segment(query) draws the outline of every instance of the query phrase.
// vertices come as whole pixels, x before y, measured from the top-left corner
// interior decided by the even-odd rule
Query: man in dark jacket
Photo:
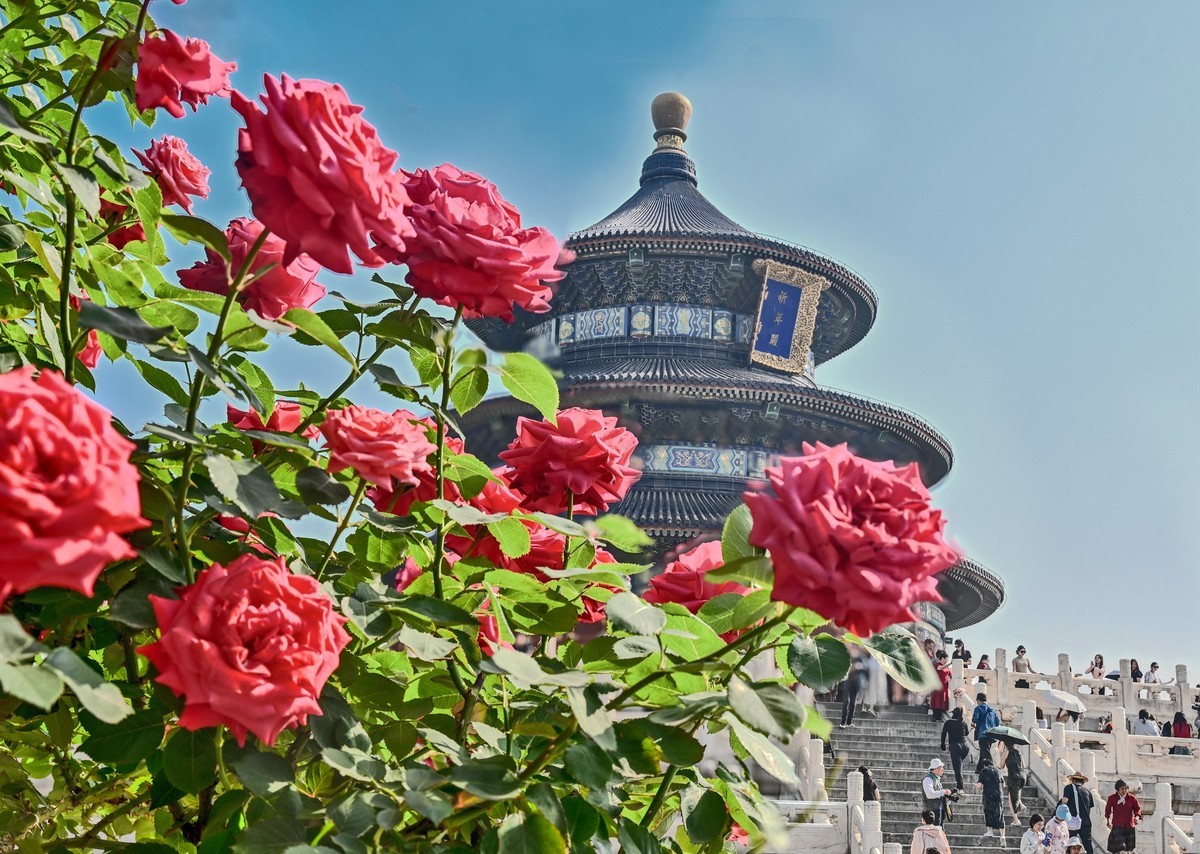
[[[1088,777],[1081,773],[1077,772],[1068,776],[1068,783],[1065,788],[1060,802],[1066,805],[1072,816],[1080,819],[1080,828],[1072,833],[1082,841],[1086,854],[1093,854],[1092,829],[1091,813],[1094,802],[1090,791],[1085,787]]]
[[[987,694],[979,691],[976,698],[976,705],[972,714],[972,725],[974,729],[974,737],[977,742],[979,751],[979,758],[975,771],[977,775],[982,768],[983,760],[985,756],[991,759],[990,748],[994,740],[986,734],[989,730],[1000,725],[1000,718],[995,709],[987,703]]]

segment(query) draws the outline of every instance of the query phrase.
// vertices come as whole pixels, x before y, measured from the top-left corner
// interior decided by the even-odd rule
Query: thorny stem
[[[340,521],[330,542],[329,548],[320,565],[314,573],[314,578],[319,582],[335,551],[338,541],[348,526],[363,497],[369,484],[364,479],[359,485],[346,512]]]

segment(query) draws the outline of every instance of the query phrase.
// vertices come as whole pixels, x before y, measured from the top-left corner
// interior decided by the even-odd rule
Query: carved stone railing
[[[882,854],[884,845],[881,820],[881,806],[878,800],[864,801],[863,794],[864,775],[857,771],[850,771],[847,776],[847,799],[849,818],[849,846],[850,854]]]

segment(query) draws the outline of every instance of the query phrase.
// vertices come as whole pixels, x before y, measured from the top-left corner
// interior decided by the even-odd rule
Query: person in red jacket
[[[1136,798],[1130,794],[1127,783],[1120,779],[1115,782],[1115,792],[1106,800],[1105,813],[1106,823],[1110,830],[1108,845],[1109,852],[1132,852],[1136,850],[1136,826],[1141,817],[1141,808]]]

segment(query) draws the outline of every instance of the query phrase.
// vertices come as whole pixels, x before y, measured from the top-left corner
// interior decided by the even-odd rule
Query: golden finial
[[[692,105],[684,95],[676,92],[666,92],[654,97],[651,106],[651,114],[655,129],[654,136],[658,149],[674,149],[682,151],[687,135],[685,131],[692,112]]]

